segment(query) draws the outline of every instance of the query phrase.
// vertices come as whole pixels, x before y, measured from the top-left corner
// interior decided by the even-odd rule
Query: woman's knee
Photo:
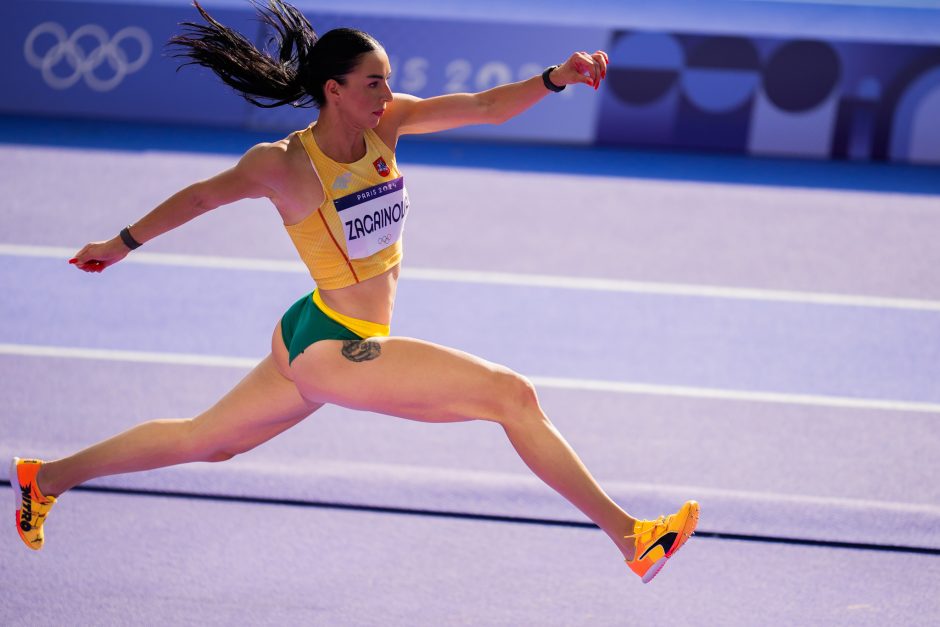
[[[533,418],[544,418],[539,404],[536,390],[534,384],[527,378],[509,369],[505,369],[495,373],[496,382],[495,384],[496,392],[491,398],[495,402],[493,418],[498,422],[503,423],[507,421],[517,422]]]
[[[231,442],[215,438],[201,429],[197,419],[190,419],[185,422],[185,432],[183,446],[192,461],[213,462],[220,462],[227,461],[245,451]]]

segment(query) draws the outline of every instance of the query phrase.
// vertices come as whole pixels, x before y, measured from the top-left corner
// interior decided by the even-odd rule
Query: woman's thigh
[[[287,365],[287,354],[278,325],[272,339],[272,351],[228,393],[214,405],[193,420],[193,434],[201,440],[226,444],[235,449],[233,453],[252,448],[298,423],[320,407],[319,403],[312,402],[304,398],[290,378],[290,371]]]
[[[369,339],[360,343],[329,340],[317,342],[296,358],[291,366],[292,378],[303,396],[311,401],[382,413],[429,422],[449,422],[476,419],[501,420],[508,406],[532,404],[536,395],[527,381],[507,368],[458,350],[415,339],[396,337]]]

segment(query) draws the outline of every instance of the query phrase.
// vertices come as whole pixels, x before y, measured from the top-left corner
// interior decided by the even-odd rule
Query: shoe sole
[[[669,558],[664,556],[655,562],[645,574],[642,578],[642,582],[646,584],[652,581],[653,579],[660,571],[665,565]]]
[[[684,525],[678,542],[665,557],[668,558],[677,552],[694,533],[699,519],[699,504],[695,501],[691,501],[690,513]]]
[[[693,500],[693,504],[690,508],[690,512],[682,531],[679,541],[672,549],[669,554],[665,555],[654,563],[642,578],[642,582],[646,584],[652,581],[665,565],[669,558],[677,552],[694,533],[699,519],[699,504]]]
[[[21,507],[21,492],[18,477],[17,466],[20,460],[18,457],[13,457],[10,466],[9,477],[9,481],[12,489],[14,502],[14,512],[15,522],[17,526],[17,533],[23,539],[19,531],[19,516],[17,512]]]
[[[13,490],[13,496],[15,504],[15,510],[20,508],[20,494],[18,477],[17,466],[20,460],[18,457],[13,457],[10,465],[9,478],[10,483]]]

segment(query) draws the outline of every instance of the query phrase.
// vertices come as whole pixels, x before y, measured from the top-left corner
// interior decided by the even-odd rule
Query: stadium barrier
[[[464,17],[458,10],[421,15],[329,12],[297,0],[319,32],[344,24],[372,32],[388,49],[393,66],[392,89],[422,96],[477,90],[535,75],[549,62],[559,62],[574,49],[608,49],[612,61],[607,83],[599,93],[573,88],[547,99],[524,115],[498,127],[482,125],[451,131],[449,136],[471,139],[637,146],[713,150],[748,154],[940,164],[940,27],[940,10],[880,7],[830,7],[824,15],[852,17],[837,29],[805,29],[806,6],[762,7],[754,1],[740,20],[704,21],[700,30],[693,29],[690,0],[664,2],[660,21],[624,10],[602,25],[519,20],[517,14]],[[0,50],[6,59],[0,113],[10,114],[207,125],[283,132],[305,126],[316,114],[309,109],[258,109],[241,100],[204,68],[177,70],[179,62],[164,45],[184,21],[199,18],[186,0],[7,0],[0,8]],[[244,32],[260,44],[270,37],[247,1],[208,0],[204,3],[217,19]],[[731,11],[728,0],[708,3],[713,12]],[[868,24],[853,40],[844,34],[855,26]],[[685,8],[682,19],[669,20],[668,11]],[[917,36],[904,36],[906,19]],[[872,24],[886,24],[882,35]]]

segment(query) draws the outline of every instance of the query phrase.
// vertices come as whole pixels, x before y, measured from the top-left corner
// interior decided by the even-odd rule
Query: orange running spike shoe
[[[643,583],[649,583],[663,567],[668,559],[683,545],[694,532],[699,518],[699,504],[695,501],[687,501],[677,513],[654,521],[636,521],[634,528],[634,534],[625,537],[635,539],[636,552],[633,560],[626,563],[642,579]]]
[[[18,532],[21,538],[28,547],[34,550],[40,550],[44,542],[43,525],[48,512],[56,502],[56,498],[43,496],[37,487],[35,478],[43,462],[39,460],[27,459],[22,460],[14,456],[10,469],[10,480],[16,502],[16,523]]]

